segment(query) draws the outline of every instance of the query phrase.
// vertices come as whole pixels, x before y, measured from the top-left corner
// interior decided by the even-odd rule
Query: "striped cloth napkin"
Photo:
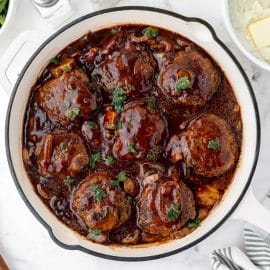
[[[231,247],[215,250],[213,252],[211,257],[213,270],[270,270],[270,234],[250,224],[247,224],[244,229],[245,253],[236,247]],[[270,203],[270,192],[267,197]]]

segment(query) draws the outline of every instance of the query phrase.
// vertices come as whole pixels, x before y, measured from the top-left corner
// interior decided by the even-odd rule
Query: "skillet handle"
[[[253,192],[251,188],[247,191],[246,195],[238,207],[236,211],[233,215],[232,218],[247,221],[261,228],[267,232],[270,232],[270,210],[269,210],[262,205],[255,197]]]
[[[1,60],[0,65],[1,69],[0,70],[0,82],[7,94],[10,94],[13,87],[19,75],[27,61],[33,53],[40,45],[47,35],[38,33],[33,31],[25,31],[20,34],[13,42],[10,46]]]

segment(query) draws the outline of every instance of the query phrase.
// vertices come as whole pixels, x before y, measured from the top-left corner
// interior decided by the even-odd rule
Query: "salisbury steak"
[[[42,175],[46,177],[56,177],[60,179],[64,179],[65,177],[70,176],[75,177],[84,167],[88,165],[88,153],[85,145],[83,140],[79,134],[65,130],[55,130],[45,134],[41,141],[37,146],[35,151],[37,159],[39,170]]]
[[[154,58],[150,52],[144,51],[138,51],[134,48],[130,48],[120,52],[118,51],[113,53],[113,56],[107,59],[100,66],[94,70],[93,75],[97,76],[102,84],[105,88],[105,90],[109,91],[118,87],[122,87],[127,95],[137,96],[141,92],[145,92],[151,90],[153,85],[153,82],[155,78],[155,73],[157,69],[157,64]]]
[[[221,118],[213,114],[202,114],[190,122],[187,128],[180,136],[180,146],[185,162],[194,169],[196,174],[208,177],[220,176],[232,168],[233,168],[238,157],[238,151],[234,136],[228,124]]]
[[[89,83],[89,79],[83,71],[78,69],[65,73],[59,77],[52,79],[47,82],[39,89],[38,96],[38,101],[41,107],[48,115],[51,119],[59,122],[64,125],[68,124],[76,120],[77,118],[90,119],[93,115],[97,109],[100,103],[100,94],[97,90],[93,91]]]
[[[138,204],[138,224],[146,231],[151,234],[163,235],[164,236],[169,235],[179,229],[189,221],[189,219],[193,219],[196,215],[192,192],[188,188],[181,180],[162,177],[156,174],[146,177],[143,181],[143,189]]]
[[[116,156],[121,159],[148,160],[156,160],[162,151],[163,147],[163,141],[167,134],[167,124],[165,119],[161,115],[158,109],[150,106],[149,105],[150,100],[142,100],[133,102],[126,104],[123,111],[120,116],[121,128],[117,131],[116,140],[113,149]]]
[[[73,195],[72,208],[80,217],[89,228],[93,230],[100,230],[103,232],[110,231],[120,226],[129,219],[131,212],[131,204],[123,190],[118,186],[113,185],[114,176],[106,173],[95,173],[84,179]]]
[[[172,97],[175,102],[180,104],[198,106],[205,104],[217,90],[220,82],[220,76],[219,72],[210,59],[203,55],[197,51],[189,51],[179,52],[175,57],[172,63],[167,66],[165,66],[161,72],[159,83],[162,90],[167,96]]]

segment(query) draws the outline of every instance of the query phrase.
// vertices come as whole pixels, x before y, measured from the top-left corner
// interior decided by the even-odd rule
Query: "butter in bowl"
[[[247,57],[258,65],[270,71],[270,0],[224,0],[224,17],[227,28],[233,39],[240,49]]]

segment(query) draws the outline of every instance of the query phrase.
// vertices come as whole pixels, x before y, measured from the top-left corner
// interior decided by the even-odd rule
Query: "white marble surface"
[[[232,220],[227,221],[220,229],[200,244],[183,253],[155,261],[134,263],[119,262],[104,260],[76,251],[68,251],[57,246],[50,238],[45,228],[38,222],[25,205],[18,193],[9,172],[5,155],[4,126],[5,115],[9,97],[0,86],[0,113],[1,117],[0,126],[1,135],[0,140],[0,168],[1,172],[0,183],[0,252],[6,259],[11,269],[31,270],[42,269],[95,269],[106,270],[109,266],[111,270],[125,269],[134,270],[153,269],[157,270],[166,268],[171,270],[178,269],[201,270],[210,269],[210,254],[213,249],[232,245],[243,246],[242,228],[244,222]],[[221,3],[216,0],[206,0],[202,1],[194,0],[124,0],[119,2],[119,5],[146,5],[169,9],[187,16],[200,17],[211,23],[220,38],[230,47],[245,69],[252,83],[259,104],[262,126],[262,144],[260,157],[253,183],[253,188],[258,199],[263,201],[266,191],[270,189],[270,151],[270,73],[261,70],[246,59],[243,55],[233,44],[224,26],[221,13]],[[19,0],[16,18],[11,30],[0,40],[0,56],[4,54],[7,48],[20,32],[29,29],[40,31],[51,31],[47,24],[42,21],[31,5],[29,0]],[[73,0],[72,4],[76,9],[76,16],[91,10],[87,4],[87,0]]]

